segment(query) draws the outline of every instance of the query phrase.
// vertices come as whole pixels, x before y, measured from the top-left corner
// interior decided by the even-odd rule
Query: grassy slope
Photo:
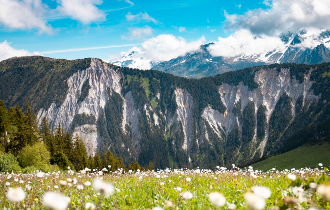
[[[297,169],[307,167],[315,168],[318,163],[323,163],[324,166],[328,167],[330,164],[330,144],[328,143],[321,144],[310,146],[306,146],[306,145],[285,153],[271,157],[267,159],[252,165],[255,169],[262,170],[266,171],[276,166],[276,168],[280,170],[287,169],[295,168]]]

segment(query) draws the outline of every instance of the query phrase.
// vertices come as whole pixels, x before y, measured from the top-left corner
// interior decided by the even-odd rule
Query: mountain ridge
[[[50,60],[42,57],[14,58],[16,59],[0,63],[0,68],[7,71],[0,71],[1,93],[0,97],[8,107],[18,103],[23,107],[28,100],[40,119],[47,117],[53,129],[59,122],[66,129],[81,135],[90,155],[94,154],[96,147],[101,154],[109,148],[115,154],[124,158],[126,164],[136,159],[143,166],[147,166],[151,160],[157,168],[174,167],[198,167],[213,168],[217,165],[246,164],[263,156],[273,154],[282,149],[288,139],[297,132],[322,121],[330,117],[330,106],[329,82],[330,63],[324,63],[311,66],[300,64],[274,64],[267,66],[252,67],[200,79],[188,79],[153,70],[145,71],[111,65],[94,58],[75,61]],[[47,97],[52,91],[58,94],[62,93],[61,97]],[[10,93],[16,89],[16,97],[10,97]],[[57,93],[52,87],[62,87]],[[50,75],[53,83],[46,82]],[[45,87],[36,91],[41,85]],[[63,71],[69,73],[64,75]]]

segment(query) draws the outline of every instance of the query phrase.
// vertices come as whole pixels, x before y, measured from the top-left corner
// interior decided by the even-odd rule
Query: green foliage
[[[55,164],[61,168],[59,169],[66,170],[68,169],[68,165],[71,169],[74,169],[74,166],[73,165],[69,160],[65,154],[61,152],[58,152],[53,155],[53,156],[50,160],[50,164],[54,165]]]
[[[132,162],[130,163],[132,164],[130,164],[128,169],[133,171],[137,171],[138,169],[141,170],[141,167],[137,161],[136,160]]]
[[[83,84],[82,89],[81,87],[81,91],[78,98],[78,103],[79,103],[85,100],[85,99],[88,95],[89,94],[89,90],[91,87],[89,84],[89,79],[87,79]]]
[[[88,164],[88,157],[87,155],[85,146],[83,142],[79,136],[78,137],[78,133],[74,138],[74,146],[72,154],[73,154],[72,159],[71,161],[77,171],[84,169]]]
[[[12,154],[8,153],[5,153],[0,151],[0,172],[9,172],[13,171],[16,172],[21,170],[21,167],[20,167],[16,157]]]
[[[96,119],[94,115],[90,114],[91,115],[84,113],[82,114],[75,114],[74,119],[72,121],[71,128],[71,132],[73,132],[75,127],[87,124],[96,124]]]
[[[12,106],[18,103],[22,106],[30,102],[30,106],[35,113],[41,108],[48,108],[53,102],[58,106],[62,104],[66,96],[67,90],[68,90],[67,79],[79,70],[88,68],[90,65],[91,59],[66,60],[62,59],[55,59],[39,56],[29,56],[27,57],[13,58],[0,62],[0,90],[7,90],[5,91],[0,91],[0,98],[5,101],[6,105]]]
[[[50,162],[50,153],[42,141],[31,146],[29,145],[23,148],[19,156],[19,162],[22,167],[23,168],[30,167],[34,167],[39,170],[47,172],[50,171],[51,167]]]

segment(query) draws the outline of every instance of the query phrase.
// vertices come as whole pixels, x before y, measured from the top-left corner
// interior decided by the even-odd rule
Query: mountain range
[[[52,130],[60,124],[74,135],[78,134],[83,140],[90,156],[98,150],[101,154],[109,148],[115,154],[122,157],[127,164],[136,159],[145,168],[152,161],[156,168],[175,168],[190,167],[213,168],[218,165],[228,167],[232,164],[245,165],[270,155],[295,148],[307,142],[317,142],[328,137],[330,110],[330,63],[312,65],[298,64],[276,64],[247,68],[200,79],[189,79],[154,70],[145,71],[112,65],[95,58],[72,60],[55,59],[37,56],[6,59],[0,63],[0,97],[8,107],[18,104],[23,107],[28,103],[37,115],[40,122],[46,116]]]
[[[213,56],[209,47],[216,43],[211,43],[200,46],[198,50],[186,53],[186,54],[170,60],[161,62],[153,62],[145,56],[145,54],[138,48],[133,48],[128,52],[123,52],[118,60],[111,61],[111,63],[122,67],[126,67],[142,69],[151,69],[166,72],[178,76],[190,78],[199,78],[211,76],[222,73],[249,67],[266,65],[277,63],[292,63],[313,65],[324,62],[330,62],[330,31],[324,30],[321,32],[315,33],[311,31],[303,30],[297,33],[288,33],[281,36],[282,45],[271,51],[259,54],[243,54],[235,57]]]

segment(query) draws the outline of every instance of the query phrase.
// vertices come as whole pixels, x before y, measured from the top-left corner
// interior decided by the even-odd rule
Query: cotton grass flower
[[[89,202],[85,204],[85,209],[92,210],[96,209],[96,208],[95,204]]]
[[[317,187],[317,191],[316,192],[323,197],[324,200],[326,200],[330,201],[330,186],[325,184],[322,184]]]
[[[296,175],[289,173],[288,176],[289,179],[293,181],[296,179]]]
[[[223,206],[226,202],[226,198],[220,193],[216,192],[211,192],[213,193],[210,193],[208,197],[209,197],[210,202],[214,205],[219,207]]]
[[[53,192],[46,192],[43,196],[43,204],[48,208],[55,210],[65,210],[67,207],[70,201],[70,198],[62,194]]]
[[[90,186],[91,184],[91,182],[89,181],[87,181],[83,184],[86,186]]]
[[[268,199],[271,195],[271,190],[269,188],[265,187],[257,186],[252,187],[251,189],[255,195],[257,195],[265,199]]]
[[[37,175],[38,178],[41,178],[45,176],[45,173],[43,172],[38,172]]]
[[[100,193],[105,195],[107,197],[113,194],[114,192],[114,186],[111,184],[107,183],[100,179],[95,179],[93,182],[92,186],[95,191],[100,192]]]
[[[255,193],[248,192],[244,194],[244,198],[245,198],[247,205],[248,203],[249,208],[256,210],[258,210],[262,209],[266,206],[266,202],[265,199],[259,196],[254,194]]]
[[[163,208],[159,207],[154,207],[153,210],[163,210]]]
[[[17,188],[9,188],[8,192],[7,193],[7,199],[12,202],[20,202],[24,200],[26,195],[23,189],[19,187]]]
[[[181,195],[183,199],[188,200],[192,198],[193,196],[191,192],[187,191],[183,193],[181,194],[183,195]]]

